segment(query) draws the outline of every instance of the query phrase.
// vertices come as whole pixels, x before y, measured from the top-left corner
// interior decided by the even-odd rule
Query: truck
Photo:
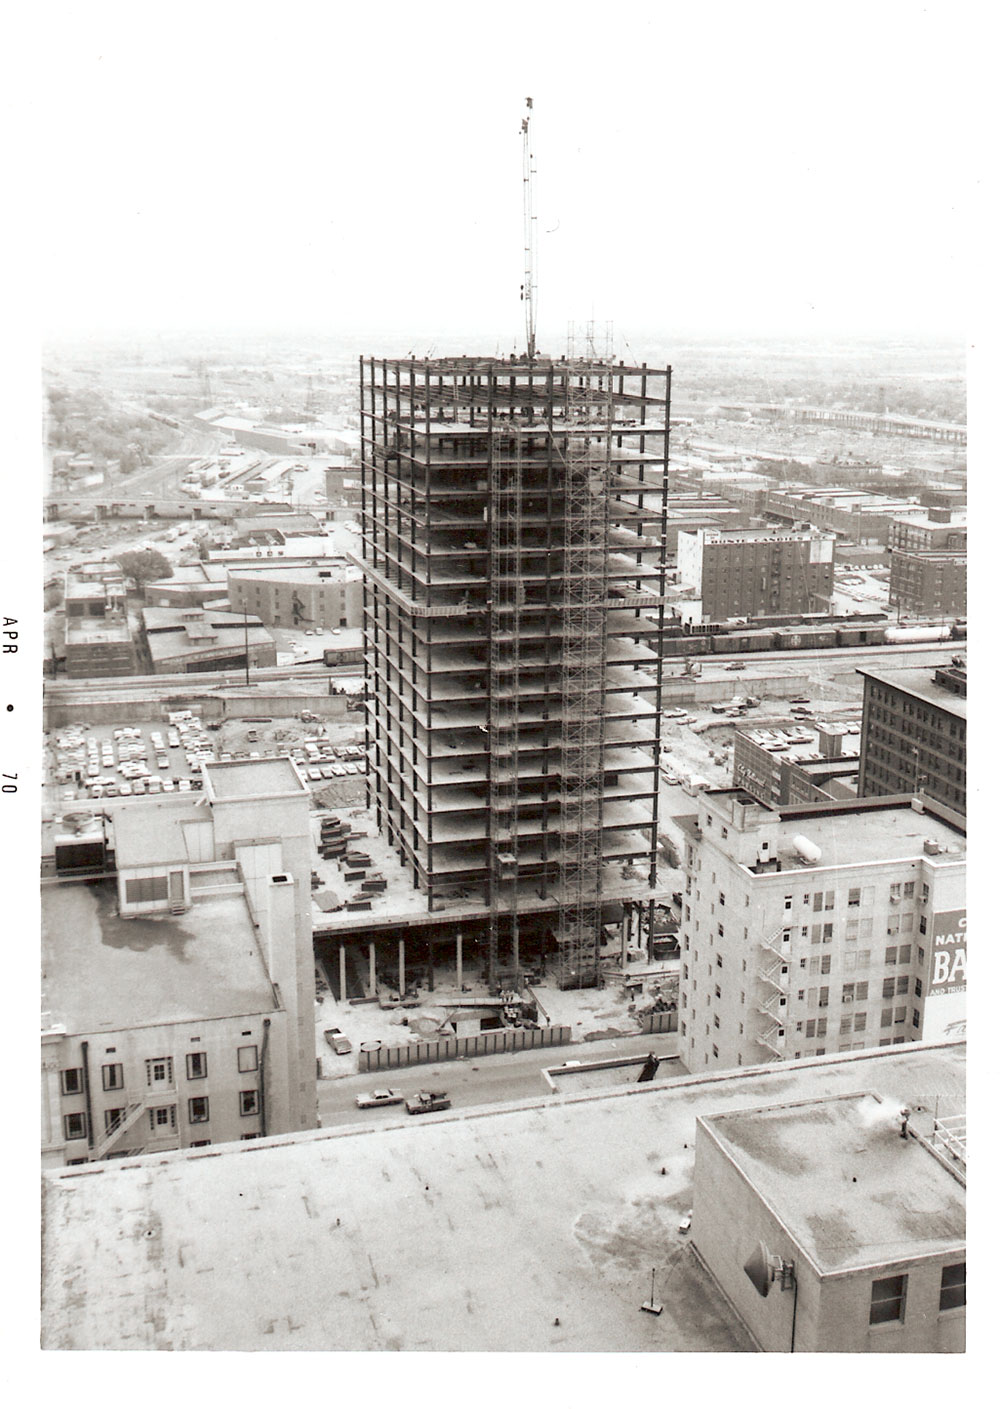
[[[420,1114],[449,1109],[451,1102],[446,1092],[435,1092],[421,1091],[406,1099],[406,1109],[409,1114]]]

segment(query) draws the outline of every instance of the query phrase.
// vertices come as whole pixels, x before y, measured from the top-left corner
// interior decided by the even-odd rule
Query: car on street
[[[729,663],[725,666],[725,670],[732,672],[733,671],[740,671],[746,669],[745,663],[741,662],[734,662]]]
[[[363,1109],[399,1104],[403,1103],[405,1098],[403,1093],[397,1090],[388,1088],[380,1088],[367,1093],[361,1093],[356,1096],[356,1104],[358,1108]]]
[[[798,704],[807,705],[811,703],[811,697],[799,696],[795,697],[791,697],[789,702],[792,704]]]
[[[446,1092],[432,1092],[422,1091],[406,1099],[406,1109],[409,1114],[419,1114],[449,1109],[452,1104]]]

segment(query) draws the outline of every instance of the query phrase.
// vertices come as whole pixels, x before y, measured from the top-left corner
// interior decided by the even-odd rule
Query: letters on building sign
[[[929,979],[929,993],[943,993],[964,992],[966,988],[966,910],[939,912],[934,916],[932,933],[931,968]]]

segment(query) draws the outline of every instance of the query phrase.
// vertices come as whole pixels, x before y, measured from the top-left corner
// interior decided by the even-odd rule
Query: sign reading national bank
[[[933,918],[922,1039],[931,1041],[964,1037],[967,950],[966,937],[966,910],[962,909],[936,913]]]

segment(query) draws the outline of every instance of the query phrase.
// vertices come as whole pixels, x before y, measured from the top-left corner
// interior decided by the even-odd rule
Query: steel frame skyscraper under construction
[[[656,889],[659,756],[666,571],[665,539],[671,371],[589,358],[361,360],[362,492],[367,743],[370,797],[380,825],[434,911],[469,897],[484,901],[489,917],[487,973],[494,980],[500,962],[519,969],[519,918],[527,905],[551,907],[550,940],[559,981],[565,986],[593,983],[608,879],[629,878],[638,899]]]

